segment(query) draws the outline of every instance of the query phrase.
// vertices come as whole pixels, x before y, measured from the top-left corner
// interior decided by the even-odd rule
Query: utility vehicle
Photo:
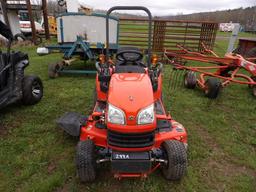
[[[106,55],[100,55],[96,65],[97,70],[95,96],[95,106],[91,115],[87,117],[78,115],[74,112],[66,114],[56,121],[58,125],[71,135],[80,137],[77,147],[76,158],[76,166],[79,178],[83,182],[89,182],[94,181],[99,170],[99,164],[109,162],[111,166],[111,170],[114,176],[120,179],[126,177],[145,177],[157,169],[161,169],[164,177],[169,180],[180,180],[185,173],[187,165],[187,134],[185,128],[171,117],[164,109],[162,97],[162,64],[156,61],[156,57],[151,55],[151,36],[152,20],[150,11],[146,7],[121,6],[108,9],[106,21]],[[120,47],[116,54],[116,61],[113,61],[109,55],[109,24],[108,17],[113,10],[143,10],[148,14],[149,22],[148,37],[147,62],[143,63],[143,55],[138,48],[132,47]]]
[[[0,34],[8,40],[7,52],[0,51],[0,109],[10,104],[21,101],[24,105],[31,105],[35,104],[40,101],[43,95],[43,86],[41,81],[39,77],[33,75],[25,76],[24,74],[24,70],[29,64],[29,60],[28,55],[21,52],[17,52],[11,51],[11,45],[13,38],[12,32],[4,23],[0,21]]]

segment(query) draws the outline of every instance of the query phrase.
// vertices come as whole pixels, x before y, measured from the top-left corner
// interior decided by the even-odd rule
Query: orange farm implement
[[[196,87],[196,85],[201,88],[204,92],[206,96],[212,99],[217,98],[221,88],[226,86],[231,83],[245,84],[249,86],[252,90],[253,95],[256,96],[256,57],[245,58],[238,54],[232,53],[228,53],[223,57],[219,57],[216,53],[209,49],[203,44],[202,45],[204,48],[201,53],[192,51],[188,49],[183,46],[178,44],[177,46],[179,50],[164,50],[164,56],[169,64],[173,65],[177,70],[186,70],[184,78],[184,83],[185,87],[192,89]],[[188,66],[184,65],[184,61],[195,61],[203,63],[207,63],[212,64],[207,66],[203,65],[199,66]],[[241,70],[247,71],[251,75],[246,75],[243,71],[242,73]],[[197,78],[195,73],[199,73],[199,77]]]

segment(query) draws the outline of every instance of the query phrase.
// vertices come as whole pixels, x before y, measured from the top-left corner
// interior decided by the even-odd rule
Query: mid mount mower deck
[[[169,180],[180,180],[185,173],[187,165],[187,134],[185,128],[179,123],[174,120],[164,109],[162,98],[162,64],[157,62],[155,57],[151,56],[151,13],[146,7],[125,7],[121,6],[112,8],[107,12],[106,26],[107,40],[106,55],[101,55],[96,65],[97,71],[95,96],[96,94],[95,106],[92,114],[87,117],[77,115],[74,113],[67,113],[57,121],[58,125],[71,135],[80,137],[77,147],[76,158],[76,166],[79,178],[84,182],[94,181],[96,177],[99,164],[106,162],[110,162],[112,172],[116,178],[131,177],[145,177],[157,169],[161,169],[164,177]],[[109,58],[109,36],[108,17],[113,10],[144,10],[148,15],[149,19],[148,48],[147,63],[143,63],[143,55],[137,48],[131,47],[120,47],[116,55],[116,63]]]
[[[5,37],[8,41],[8,49],[6,53],[0,52],[0,109],[10,104],[21,101],[24,105],[31,105],[35,104],[40,101],[43,95],[43,86],[41,81],[39,77],[33,75],[25,76],[24,74],[24,70],[29,64],[29,60],[28,55],[21,52],[11,52],[10,50],[13,37],[11,31],[4,23],[0,21],[0,34]]]

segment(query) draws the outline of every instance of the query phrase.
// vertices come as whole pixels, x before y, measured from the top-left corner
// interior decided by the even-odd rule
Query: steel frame
[[[197,78],[197,83],[200,88],[206,90],[205,81],[205,77],[208,76],[215,77],[222,80],[221,86],[224,87],[231,83],[246,84],[250,86],[255,86],[256,82],[254,78],[256,77],[256,64],[248,60],[252,60],[253,58],[246,59],[240,55],[232,53],[228,53],[223,57],[219,57],[216,53],[209,49],[202,43],[203,50],[201,53],[188,50],[188,49],[181,45],[177,45],[179,50],[164,50],[164,56],[168,63],[174,65],[176,69],[184,70],[188,70],[200,73],[198,80]],[[186,66],[176,62],[174,58],[201,62],[215,64],[215,66]],[[242,69],[243,69],[250,73],[253,76],[251,77],[241,73],[237,73]],[[214,70],[215,68],[216,72],[206,71],[209,70]],[[241,78],[245,80],[239,80],[238,78]]]

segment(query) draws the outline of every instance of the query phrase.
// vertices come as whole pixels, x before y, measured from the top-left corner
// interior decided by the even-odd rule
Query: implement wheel
[[[194,89],[196,87],[196,83],[197,81],[195,72],[191,71],[190,71],[186,73],[184,77],[184,86],[189,89]]]
[[[165,141],[162,146],[167,160],[167,164],[161,167],[163,175],[167,180],[180,180],[185,173],[187,168],[187,155],[185,147],[183,143],[175,140],[167,140],[169,141]]]
[[[219,94],[221,87],[221,81],[220,83],[219,79],[215,78],[210,78],[206,80],[205,84],[205,88],[204,90],[205,96],[211,99],[216,99]]]
[[[48,74],[49,78],[54,78],[58,77],[58,71],[61,70],[62,66],[63,66],[62,62],[59,62],[55,63],[49,64],[48,69]]]
[[[252,93],[255,98],[256,96],[256,85],[252,86]]]

